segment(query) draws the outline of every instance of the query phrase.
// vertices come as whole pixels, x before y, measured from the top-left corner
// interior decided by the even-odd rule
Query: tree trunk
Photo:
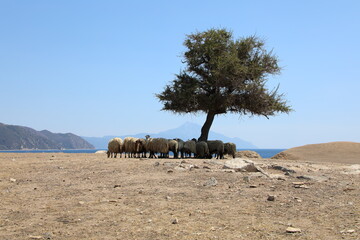
[[[207,117],[205,122],[202,128],[201,129],[201,135],[198,140],[199,141],[206,141],[208,140],[208,136],[210,128],[213,122],[214,118],[216,114],[213,112],[209,111],[207,114]]]

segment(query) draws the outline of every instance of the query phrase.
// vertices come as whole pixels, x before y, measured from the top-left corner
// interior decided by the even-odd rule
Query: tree
[[[201,130],[201,135],[198,141],[207,141],[210,128],[216,115],[220,114],[233,113],[244,115],[251,115],[264,116],[268,118],[278,113],[289,113],[291,109],[283,98],[283,94],[278,94],[278,87],[269,91],[265,85],[270,75],[280,74],[281,69],[278,65],[278,59],[271,51],[267,51],[264,47],[264,41],[255,36],[252,36],[234,40],[231,32],[224,29],[210,29],[210,30],[187,35],[184,44],[187,50],[184,54],[184,59],[183,63],[186,63],[186,69],[181,71],[169,85],[166,85],[164,91],[155,96],[164,104],[162,110],[171,111],[178,114],[204,112],[207,116],[206,120]]]

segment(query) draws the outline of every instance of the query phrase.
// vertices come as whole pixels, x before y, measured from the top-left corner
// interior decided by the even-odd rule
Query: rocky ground
[[[237,168],[234,164],[224,168],[226,160],[174,159],[108,159],[105,154],[23,153],[0,153],[0,239],[77,239],[270,239],[360,239],[360,164],[330,163],[299,160],[290,161],[270,159],[255,159],[244,169]]]

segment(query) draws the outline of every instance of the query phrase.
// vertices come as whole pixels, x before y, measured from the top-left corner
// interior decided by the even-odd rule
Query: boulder
[[[258,153],[254,151],[247,150],[245,151],[240,151],[236,152],[235,157],[237,158],[241,158],[258,159],[262,159],[262,158]]]
[[[240,158],[236,158],[231,160],[226,161],[224,165],[223,166],[224,169],[233,169],[236,171],[256,172],[260,171],[259,170],[254,164],[253,162],[247,159]]]

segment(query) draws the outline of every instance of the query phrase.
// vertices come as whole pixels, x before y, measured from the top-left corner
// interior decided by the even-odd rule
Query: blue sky
[[[335,141],[351,141],[360,142],[360,45],[360,1],[284,1],[200,1],[92,1],[88,0],[66,1],[28,1],[0,0],[0,122],[26,126],[39,130],[47,129],[53,132],[70,132],[83,136],[123,135],[144,132],[158,132],[177,127],[186,122],[204,124],[205,114],[176,115],[161,110],[162,106],[155,97],[184,67],[181,56],[185,49],[183,44],[186,34],[207,30],[211,28],[226,28],[232,31],[235,38],[256,35],[265,39],[267,48],[273,50],[280,60],[282,74],[269,79],[268,86],[273,87],[280,83],[280,89],[295,111],[268,119],[230,114],[216,117],[211,130],[233,137],[238,137],[251,142],[261,148],[286,148],[315,143]]]

